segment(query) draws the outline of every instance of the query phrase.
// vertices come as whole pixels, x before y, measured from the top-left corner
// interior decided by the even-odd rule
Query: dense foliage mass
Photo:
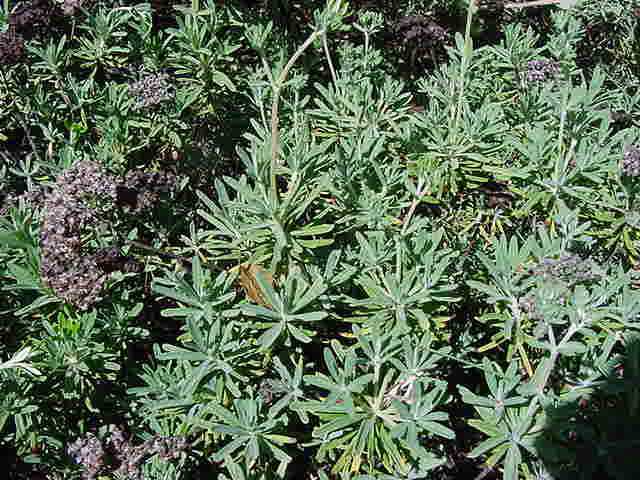
[[[635,0],[543,0],[227,1],[3,0],[0,18],[0,463],[12,479],[268,480],[273,479],[640,479],[640,312],[640,6]]]

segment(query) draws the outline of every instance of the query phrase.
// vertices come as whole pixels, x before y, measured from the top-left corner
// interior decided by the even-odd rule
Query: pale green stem
[[[334,85],[338,84],[337,83],[337,77],[328,46],[327,37],[326,32],[322,37],[323,48],[327,59],[328,65]]]
[[[560,123],[558,139],[558,155],[561,156],[563,155],[564,147],[563,149],[564,139],[564,135],[568,104],[568,98],[569,94],[567,88],[563,93],[563,100],[562,109],[560,115]]]
[[[426,192],[424,189],[424,184],[422,180],[420,180],[417,187],[416,191],[416,195],[414,199],[404,220],[401,235],[405,235],[412,218],[417,207],[422,198]]]
[[[465,78],[472,50],[471,27],[474,13],[475,1],[477,0],[471,0],[467,11],[467,15],[465,31],[464,48],[461,63],[459,85],[458,93],[459,93],[453,128],[454,135],[455,133],[456,135],[458,127],[463,104],[465,89]]]
[[[510,9],[521,9],[531,7],[552,5],[559,4],[561,0],[535,0],[527,2],[517,2],[519,3],[513,2],[505,3],[503,8]]]
[[[271,114],[271,167],[270,169],[272,194],[277,205],[278,201],[278,194],[276,180],[276,171],[278,163],[279,151],[279,106],[280,94],[289,72],[297,60],[304,52],[317,38],[326,32],[323,30],[318,30],[313,32],[288,61],[277,79],[273,85],[273,96]]]

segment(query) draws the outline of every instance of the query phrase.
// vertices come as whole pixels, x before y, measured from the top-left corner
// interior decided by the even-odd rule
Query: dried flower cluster
[[[169,172],[145,172],[137,170],[129,172],[126,176],[124,181],[118,188],[118,203],[129,208],[137,214],[153,206],[160,199],[160,194],[169,192],[175,188],[177,181],[176,176]]]
[[[633,145],[626,147],[624,152],[622,164],[622,171],[623,175],[631,177],[635,177],[640,176],[640,147]]]
[[[188,443],[185,437],[167,437],[155,436],[136,446],[131,441],[123,431],[115,426],[108,439],[104,444],[91,433],[77,439],[67,447],[68,454],[85,469],[84,478],[91,480],[96,478],[100,473],[110,473],[130,479],[142,479],[141,467],[144,462],[151,457],[157,455],[164,460],[170,460],[178,458],[188,447]]]
[[[84,310],[97,301],[106,278],[103,270],[99,268],[94,257],[83,253],[81,237],[85,230],[97,221],[99,207],[112,205],[116,199],[116,181],[93,162],[85,161],[79,163],[59,176],[55,187],[47,196],[44,203],[45,211],[40,233],[41,247],[41,272],[43,280],[59,297]]]
[[[59,297],[81,309],[85,309],[97,302],[108,273],[115,271],[140,272],[141,265],[131,257],[121,255],[116,247],[111,247],[89,254],[82,248],[82,236],[90,226],[96,224],[100,214],[117,204],[127,206],[137,214],[156,203],[161,193],[169,191],[175,186],[176,176],[170,173],[146,172],[137,171],[129,173],[123,182],[118,182],[93,162],[83,161],[68,170],[57,179],[56,187],[44,199],[45,212],[40,234],[41,244],[41,272],[43,280]]]
[[[526,313],[531,320],[538,320],[543,319],[539,311],[536,306],[536,301],[534,295],[527,295],[527,296],[520,298],[518,302],[520,309]]]
[[[447,38],[447,31],[431,19],[427,17],[419,15],[409,15],[401,18],[396,25],[396,30],[402,42],[406,45],[415,48],[426,50],[442,44]]]
[[[24,56],[25,52],[25,45],[23,36],[20,34],[15,32],[15,29],[9,29],[8,31],[0,33],[0,65],[4,65],[7,66],[16,64],[20,62]]]
[[[131,84],[130,89],[131,94],[135,96],[136,100],[135,109],[142,109],[154,107],[174,97],[174,87],[169,81],[169,76],[164,73],[152,73],[144,77],[140,80]]]
[[[87,433],[85,437],[76,439],[72,444],[68,445],[67,450],[68,454],[73,458],[75,462],[82,465],[85,469],[84,478],[91,479],[96,478],[104,466],[106,457],[107,456],[101,442],[96,436],[91,433]]]
[[[16,206],[21,202],[23,202],[28,206],[32,208],[37,208],[42,206],[48,190],[43,186],[38,186],[30,191],[26,191],[17,195],[13,193],[7,193],[2,200],[2,205],[0,208],[0,215],[5,215],[9,208]]]
[[[74,16],[80,9],[83,6],[84,0],[64,0],[60,6],[61,12],[66,16]]]
[[[557,259],[545,258],[537,264],[530,268],[529,273],[537,276],[541,276],[546,280],[551,280],[569,285],[573,285],[577,283],[596,280],[602,276],[602,273],[596,264],[592,261],[584,260],[577,255],[570,254],[566,254]]]
[[[265,405],[270,405],[278,398],[284,394],[289,393],[289,387],[280,380],[270,379],[264,379],[260,382],[258,390],[258,394],[262,400]]]
[[[28,38],[30,38],[36,34],[48,30],[50,26],[54,25],[60,15],[60,11],[56,2],[49,0],[31,0],[33,1],[21,3],[11,14],[9,18],[9,25],[18,33]]]
[[[61,3],[50,0],[32,0],[28,2],[22,2],[10,13],[8,21],[10,29],[0,34],[0,64],[5,66],[17,64],[25,57],[25,39],[29,39],[41,34],[45,34],[60,24],[61,18],[75,15],[86,0],[65,0]]]
[[[557,75],[560,71],[558,62],[544,59],[540,60],[533,60],[528,62],[527,66],[526,79],[530,82],[543,82]]]
[[[552,258],[545,258],[533,266],[528,269],[527,274],[541,277],[544,282],[552,282],[556,285],[560,286],[564,289],[570,288],[577,284],[585,282],[589,282],[601,279],[603,275],[602,269],[592,260],[586,260],[577,255],[571,254],[565,254],[556,259]],[[531,294],[527,294],[518,300],[518,306],[532,320],[542,320],[544,317],[540,309],[535,295]],[[541,336],[546,332],[546,327],[542,324],[536,331],[536,335]],[[561,304],[564,303],[566,299],[562,297],[556,300]]]

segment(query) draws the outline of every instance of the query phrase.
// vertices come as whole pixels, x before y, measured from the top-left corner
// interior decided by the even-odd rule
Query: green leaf
[[[264,349],[270,348],[282,333],[284,328],[284,323],[277,323],[272,327],[265,332],[258,338],[258,342],[261,344]]]
[[[334,228],[334,224],[324,224],[318,225],[306,226],[302,229],[291,232],[291,235],[295,237],[303,237],[320,235],[330,233]]]
[[[516,444],[512,443],[510,446],[505,459],[504,468],[504,480],[518,480],[519,475],[518,474],[519,467],[522,461],[522,457],[519,448]]]
[[[507,441],[504,437],[493,437],[485,440],[475,447],[468,455],[471,458],[476,458],[501,445]]]
[[[316,239],[314,240],[297,240],[297,243],[304,247],[309,249],[313,249],[322,248],[333,244],[335,239]]]
[[[558,6],[563,9],[568,9],[572,8],[577,5],[578,1],[579,0],[559,0]]]

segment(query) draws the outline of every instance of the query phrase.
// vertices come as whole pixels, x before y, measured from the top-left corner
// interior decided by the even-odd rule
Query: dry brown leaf
[[[274,284],[273,275],[261,266],[256,264],[242,264],[238,266],[239,272],[239,284],[244,291],[248,299],[257,304],[267,307],[271,306],[266,300],[258,283],[256,277],[256,275],[259,271],[267,281],[273,286]]]

